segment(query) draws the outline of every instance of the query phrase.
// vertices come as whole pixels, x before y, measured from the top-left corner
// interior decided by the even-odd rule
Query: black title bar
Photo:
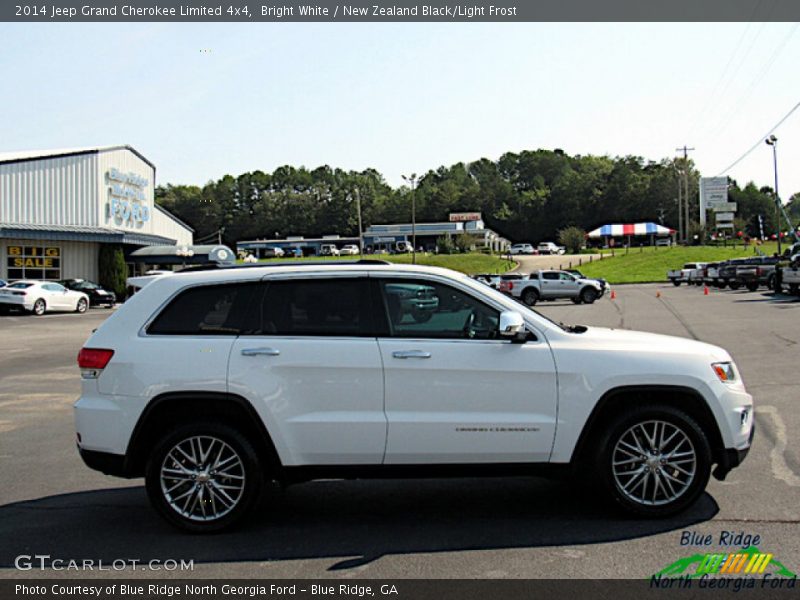
[[[698,22],[734,22],[738,21],[783,22],[800,21],[800,2],[796,0],[498,0],[463,3],[417,2],[405,0],[364,2],[338,2],[334,0],[319,0],[315,2],[297,2],[293,0],[206,0],[41,0],[4,0],[0,5],[0,22],[148,22],[161,21],[184,22],[485,22],[633,22],[641,21]]]

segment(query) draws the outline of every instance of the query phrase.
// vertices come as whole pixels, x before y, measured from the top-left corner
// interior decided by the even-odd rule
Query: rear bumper
[[[88,450],[78,447],[81,458],[88,467],[94,470],[99,471],[105,474],[120,477],[129,477],[125,467],[125,456],[110,453]]]

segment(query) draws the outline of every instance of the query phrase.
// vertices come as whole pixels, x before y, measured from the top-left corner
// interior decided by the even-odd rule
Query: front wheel
[[[675,287],[679,287],[681,284],[682,283],[678,280],[672,280],[672,282]]]
[[[596,468],[601,484],[614,502],[629,512],[646,517],[663,517],[677,513],[695,502],[707,485],[711,468],[711,450],[707,437],[694,419],[682,411],[668,405],[653,405],[633,409],[616,416],[605,430],[600,442]]]
[[[581,301],[586,304],[591,304],[597,299],[598,295],[597,291],[591,288],[586,288],[580,292],[580,297]]]
[[[87,301],[83,298],[82,298],[78,300],[76,307],[76,312],[81,314],[86,312],[88,305]]]
[[[741,283],[737,281],[733,281],[729,282],[729,285],[732,290],[737,290],[741,287]]]
[[[539,293],[534,289],[527,289],[522,293],[521,298],[524,304],[531,306],[535,305],[539,299]]]
[[[580,297],[578,296],[571,298],[571,300],[574,304],[578,305],[582,303],[582,301]]]
[[[241,519],[250,511],[260,494],[263,483],[263,476],[258,456],[251,443],[237,430],[224,424],[203,421],[186,425],[165,434],[148,459],[145,476],[148,495],[155,509],[171,524],[185,530],[197,533],[215,532],[229,527]]]

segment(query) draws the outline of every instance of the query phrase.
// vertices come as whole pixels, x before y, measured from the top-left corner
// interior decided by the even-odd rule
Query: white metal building
[[[156,167],[130,145],[43,151],[0,153],[0,279],[59,279],[74,278],[97,279],[99,247],[104,244],[120,244],[127,256],[139,247],[153,245],[192,245],[194,230],[154,203]]]

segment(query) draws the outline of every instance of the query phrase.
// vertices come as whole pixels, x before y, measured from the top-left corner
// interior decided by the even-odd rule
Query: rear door
[[[249,399],[265,422],[283,465],[381,464],[386,440],[386,421],[384,406],[383,368],[376,338],[373,331],[369,285],[366,274],[355,276],[351,273],[340,276],[271,278],[265,282],[264,293],[253,313],[255,323],[235,341],[230,357],[228,376],[229,391]]]

